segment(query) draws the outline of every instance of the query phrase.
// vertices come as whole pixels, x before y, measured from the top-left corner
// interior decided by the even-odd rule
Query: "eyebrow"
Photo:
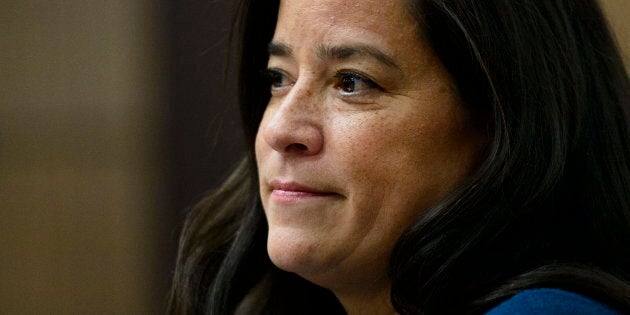
[[[373,46],[361,44],[350,45],[332,46],[324,45],[322,44],[317,47],[316,53],[319,58],[326,59],[332,59],[343,60],[348,59],[354,56],[367,56],[373,58],[391,68],[402,69],[396,64],[395,60],[379,49]],[[268,52],[270,56],[289,57],[293,56],[293,50],[289,45],[282,43],[272,42],[268,44]]]
[[[268,44],[268,52],[270,56],[288,57],[293,55],[292,49],[289,45],[282,43],[278,43],[272,42]]]

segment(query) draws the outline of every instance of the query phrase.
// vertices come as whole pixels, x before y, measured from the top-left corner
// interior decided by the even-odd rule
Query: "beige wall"
[[[601,3],[608,15],[610,23],[616,34],[617,40],[619,45],[622,49],[626,65],[626,69],[630,70],[630,0],[600,0]]]
[[[158,219],[165,203],[163,125],[165,103],[164,32],[158,1],[138,0],[88,1],[2,0],[0,8],[0,314],[154,314],[163,306],[157,289],[161,270],[157,266],[159,248]],[[609,10],[626,56],[630,53],[630,0],[605,0],[605,7]]]
[[[87,1],[4,0],[0,2],[0,150],[0,314],[155,314],[161,306],[157,296],[157,221],[164,193],[161,151],[162,117],[165,106],[163,59],[164,44],[158,1],[139,0]]]

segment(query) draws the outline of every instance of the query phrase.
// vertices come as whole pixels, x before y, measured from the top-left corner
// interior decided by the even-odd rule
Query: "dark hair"
[[[474,313],[483,311],[524,288],[556,287],[584,294],[630,313],[630,136],[628,132],[630,85],[623,62],[596,0],[501,0],[483,1],[461,0],[420,0],[410,4],[410,10],[420,24],[424,36],[452,76],[462,99],[488,133],[489,143],[486,157],[471,179],[422,216],[401,236],[390,260],[391,297],[394,306],[400,314]],[[221,188],[198,204],[191,212],[182,233],[169,308],[172,313],[226,314],[241,311],[273,314],[344,313],[343,309],[331,292],[272,265],[266,252],[267,224],[258,195],[255,159],[252,149]],[[267,63],[267,45],[273,36],[279,1],[249,1],[240,1],[234,30],[239,67],[240,104],[247,144],[251,147],[269,96],[268,85],[257,77]]]

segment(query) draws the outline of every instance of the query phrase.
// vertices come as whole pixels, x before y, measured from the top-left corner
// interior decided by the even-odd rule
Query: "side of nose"
[[[266,113],[261,132],[264,140],[272,149],[285,155],[293,155],[310,156],[318,154],[322,150],[324,143],[319,111],[318,112],[317,100],[309,90],[293,90],[284,98],[267,110],[272,112]],[[299,88],[295,85],[294,89]]]

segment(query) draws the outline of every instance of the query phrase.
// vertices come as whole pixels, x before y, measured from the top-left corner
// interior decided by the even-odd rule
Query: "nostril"
[[[286,150],[290,152],[292,151],[296,152],[307,151],[308,149],[309,148],[305,145],[300,143],[294,143],[287,146]]]

